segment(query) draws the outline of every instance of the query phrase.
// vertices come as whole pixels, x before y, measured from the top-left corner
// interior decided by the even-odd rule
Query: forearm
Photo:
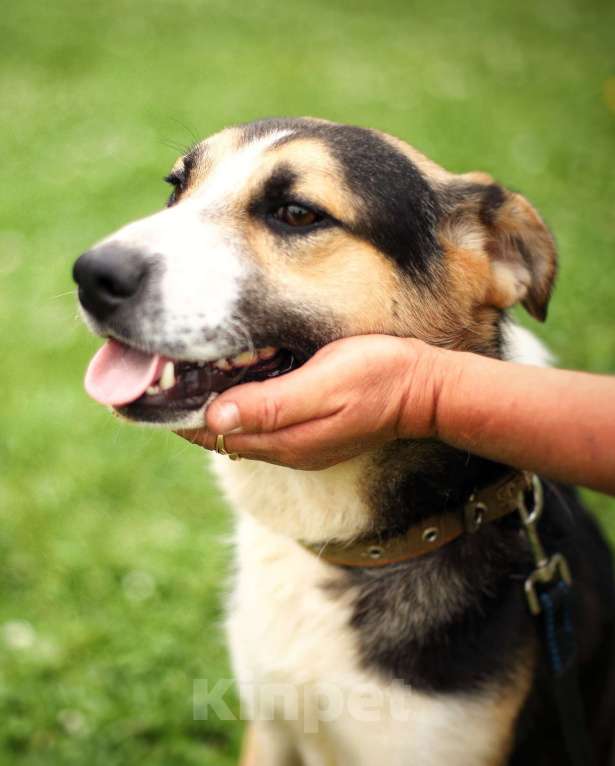
[[[615,495],[615,382],[612,378],[564,370],[546,369],[494,360],[466,353],[442,351],[438,362],[441,378],[434,422],[437,437],[453,446],[516,467],[536,471],[557,480],[583,485]]]

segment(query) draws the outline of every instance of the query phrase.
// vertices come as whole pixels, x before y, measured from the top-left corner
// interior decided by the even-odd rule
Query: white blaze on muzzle
[[[163,211],[122,228],[107,241],[138,251],[146,260],[151,258],[152,268],[147,280],[152,280],[156,300],[160,300],[160,306],[151,308],[161,311],[166,336],[173,335],[177,326],[207,328],[213,329],[229,318],[238,295],[240,282],[247,270],[247,259],[242,265],[240,236],[228,223],[214,222],[195,200],[190,199],[174,207]],[[145,291],[152,301],[152,290]]]

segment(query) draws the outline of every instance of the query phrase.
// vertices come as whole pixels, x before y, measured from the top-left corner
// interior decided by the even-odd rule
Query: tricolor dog
[[[551,234],[530,202],[481,173],[451,174],[402,141],[376,131],[311,119],[271,119],[230,128],[198,144],[176,162],[167,179],[173,188],[167,208],[118,230],[79,258],[73,270],[86,323],[107,342],[92,361],[85,380],[89,393],[127,419],[174,429],[201,427],[207,406],[218,393],[241,381],[257,381],[289,372],[335,338],[370,333],[418,338],[436,345],[534,364],[544,364],[547,356],[538,342],[508,319],[506,310],[519,303],[537,320],[544,320],[556,270],[556,251]],[[245,762],[269,766],[462,766],[566,763],[555,708],[548,696],[543,659],[522,585],[533,563],[518,517],[499,497],[493,517],[473,516],[471,526],[442,543],[443,530],[459,526],[458,514],[484,492],[517,492],[506,467],[459,452],[437,441],[399,441],[331,468],[313,472],[215,456],[216,471],[236,515],[236,571],[227,624],[229,645],[239,687],[252,720]],[[612,657],[615,604],[609,549],[572,490],[543,481],[544,515],[541,525],[544,544],[566,556],[579,593],[575,616],[583,700],[598,763],[607,763],[615,728],[615,681]],[[386,557],[400,546],[415,554]]]

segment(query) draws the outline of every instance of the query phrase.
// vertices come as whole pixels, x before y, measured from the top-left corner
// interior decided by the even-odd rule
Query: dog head
[[[371,130],[310,119],[264,120],[228,129],[200,143],[177,161],[166,180],[174,187],[166,209],[122,228],[78,258],[73,271],[86,321],[95,333],[111,339],[92,361],[85,382],[91,394],[130,419],[186,428],[202,426],[204,411],[213,396],[240,381],[259,380],[284,373],[306,361],[320,346],[341,337],[372,332],[417,337],[433,344],[496,356],[502,355],[500,327],[504,310],[520,302],[537,319],[544,320],[556,268],[555,247],[550,233],[530,203],[479,173],[452,175],[400,140]]]

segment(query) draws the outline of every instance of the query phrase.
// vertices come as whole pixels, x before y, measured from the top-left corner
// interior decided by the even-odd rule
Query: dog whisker
[[[63,298],[69,296],[74,297],[77,293],[77,289],[73,289],[68,291],[51,296],[48,297],[48,300],[55,300],[61,298]]]

